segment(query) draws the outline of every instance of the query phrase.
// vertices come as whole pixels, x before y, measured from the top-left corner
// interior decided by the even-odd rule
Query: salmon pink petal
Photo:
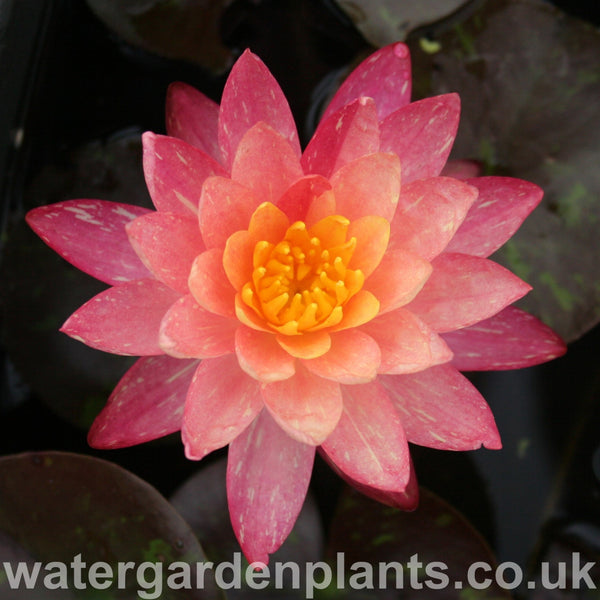
[[[26,220],[30,227],[53,249],[63,258],[84,272],[104,282],[112,285],[126,281],[148,277],[150,273],[141,261],[131,246],[125,230],[127,224],[138,217],[151,212],[142,207],[99,200],[71,200],[33,209],[27,213]]]
[[[420,291],[432,272],[432,267],[430,263],[419,256],[407,251],[399,249],[386,252],[378,266],[365,282],[364,289],[371,292],[380,303],[380,313],[384,313],[404,305],[411,301]]]
[[[245,325],[257,331],[267,332],[273,335],[273,330],[267,326],[265,320],[260,316],[242,300],[241,296],[238,292],[235,297],[235,314],[239,321]]]
[[[154,279],[143,279],[117,285],[93,297],[70,316],[61,328],[62,332],[94,348],[120,355],[156,355],[164,353],[158,344],[160,323],[167,310],[181,296],[171,288]]]
[[[95,420],[88,434],[89,446],[100,449],[110,449],[128,447],[162,437],[179,430],[181,426],[185,399],[187,391],[198,363],[198,360],[180,360],[165,355],[139,358],[123,376],[110,396],[107,403]]]
[[[308,175],[300,179],[290,186],[283,194],[276,203],[277,207],[285,213],[291,223],[298,221],[305,221],[309,209],[315,202],[319,202],[322,196],[326,193],[330,193],[331,186],[328,180],[319,175]]]
[[[434,332],[418,318],[407,310],[399,309],[377,317],[360,328],[374,339],[380,349],[381,355],[381,364],[378,373],[401,374],[420,371],[434,365],[447,362],[452,359],[453,353],[442,338]]]
[[[252,236],[255,242],[262,240],[275,244],[282,240],[290,224],[288,217],[280,208],[269,202],[264,202],[257,207],[250,220],[248,227],[248,231]]]
[[[223,251],[214,248],[204,252],[197,257],[192,266],[188,283],[189,290],[198,304],[209,311],[227,317],[235,317],[235,292],[226,275],[223,265]]]
[[[254,193],[244,186],[228,178],[220,177],[210,177],[205,182],[202,189],[199,212],[199,224],[203,240],[208,248],[223,248],[229,236],[237,231],[246,229],[252,215],[260,203]]]
[[[325,121],[321,121],[316,131],[303,154],[301,162],[306,173],[317,173],[324,176],[329,177],[344,165],[362,156],[372,154],[379,150],[379,132],[376,108],[375,104],[371,98],[361,97],[332,114]]]
[[[197,255],[205,249],[195,217],[175,213],[153,212],[138,218],[128,224],[126,230],[132,245],[137,253],[156,278],[183,294],[188,293],[188,280],[192,264]]]
[[[159,335],[159,345],[165,353],[180,358],[207,358],[235,352],[234,341],[235,331],[239,324],[236,320],[221,316],[208,311],[198,305],[191,295],[186,295],[173,304],[162,320]]]
[[[267,411],[263,410],[251,425],[230,443],[227,470],[227,488],[229,509],[232,525],[243,552],[249,562],[268,563],[268,554],[276,551],[289,534],[298,516],[308,490],[314,459],[315,447],[297,441],[289,437],[273,419]]]
[[[320,357],[302,362],[311,372],[320,377],[333,380],[343,384],[352,384],[365,383],[375,378],[381,359],[381,353],[379,347],[374,339],[365,333],[356,329],[351,329],[331,334],[331,349]]]
[[[345,105],[362,96],[367,96],[374,99],[377,106],[379,121],[390,113],[410,102],[411,90],[411,67],[409,51],[406,45],[402,43],[395,43],[382,48],[367,58],[348,76],[332,99],[323,116],[323,120]]]
[[[377,153],[354,160],[347,164],[336,172],[331,179],[336,201],[336,208],[339,214],[352,221],[366,215],[377,215],[391,221],[395,212],[400,191],[400,164],[396,155]]]
[[[483,445],[490,449],[501,449],[500,439],[491,410],[481,395],[472,384],[451,365],[438,365],[418,373],[399,376],[389,375],[380,375],[378,379],[382,383],[400,414],[408,440],[412,443],[444,450],[469,450],[476,449]]]
[[[241,368],[252,377],[262,382],[271,382],[283,380],[292,377],[295,372],[295,359],[282,348],[277,342],[274,334],[255,330],[245,326],[240,326],[237,330],[235,336],[235,348],[239,363]]]
[[[261,201],[266,202],[276,203],[284,192],[296,181],[304,175],[297,156],[288,142],[283,136],[268,125],[261,122],[249,129],[240,141],[233,163],[231,178],[252,191]]]
[[[193,460],[199,460],[214,450],[225,446],[237,437],[255,418],[262,408],[263,404],[259,383],[244,373],[240,368],[234,355],[230,355],[203,360],[195,372],[187,396],[183,415],[182,434],[186,457]]]
[[[330,350],[331,346],[331,338],[328,332],[322,331],[306,332],[300,335],[288,335],[278,334],[276,338],[281,347],[294,357],[306,359],[315,358],[324,354]]]
[[[218,144],[218,129],[219,105],[191,86],[181,82],[174,82],[168,87],[166,102],[166,127],[168,135],[179,138],[203,151],[217,161],[221,163],[221,154]]]
[[[444,250],[464,220],[467,212],[477,197],[478,193],[476,188],[458,180],[445,177],[436,177],[428,179],[415,181],[402,187],[397,210],[391,224],[390,248],[402,248],[412,251],[429,261]]]
[[[353,327],[357,327],[369,321],[379,313],[380,304],[377,298],[369,291],[362,289],[346,303],[343,308],[343,317],[339,325],[332,327],[330,331],[338,331],[348,329]]]
[[[231,166],[240,141],[249,129],[259,122],[264,122],[288,140],[295,154],[299,159],[301,152],[295,122],[287,101],[277,82],[263,63],[257,56],[246,50],[234,65],[225,85],[221,101],[218,136],[219,144],[223,153],[224,164]]]
[[[509,306],[495,316],[463,329],[443,334],[445,340],[454,352],[453,366],[462,371],[515,369],[527,367],[551,360],[564,354],[566,349],[564,342],[547,326],[533,316],[513,306]]]
[[[347,386],[342,386],[344,408],[338,426],[321,446],[329,459],[348,477],[362,485],[395,492],[405,491],[410,475],[410,459],[408,447],[401,420],[384,387],[377,380],[366,384]]]
[[[502,266],[488,259],[453,253],[443,253],[432,262],[434,269],[418,296],[405,307],[421,318],[436,332],[446,332],[468,326],[492,316],[530,291],[531,287]]]
[[[380,263],[386,251],[389,239],[390,231],[390,225],[389,221],[382,217],[367,215],[351,222],[348,228],[347,236],[349,239],[353,237],[356,238],[356,246],[350,262],[348,266],[354,269],[360,269],[366,278],[370,276]]]
[[[332,190],[329,190],[322,193],[320,196],[316,197],[308,209],[306,216],[304,220],[308,228],[310,228],[318,222],[325,218],[336,214],[336,207],[335,196]]]
[[[299,365],[294,376],[283,381],[265,384],[263,388],[263,396],[265,404],[273,418],[284,431],[297,441],[316,446],[322,443],[336,427],[342,412],[342,396],[339,384],[335,382],[322,379]]]
[[[440,174],[447,160],[457,132],[460,110],[460,100],[458,95],[453,93],[425,99],[410,104],[392,113],[380,124],[381,138],[380,152],[393,152],[399,156],[402,167],[403,186],[412,181],[436,176]]]
[[[466,180],[479,190],[479,196],[452,240],[447,247],[448,251],[486,257],[490,255],[506,242],[517,230],[525,219],[542,199],[543,190],[534,184],[523,180],[506,177],[490,176]]]

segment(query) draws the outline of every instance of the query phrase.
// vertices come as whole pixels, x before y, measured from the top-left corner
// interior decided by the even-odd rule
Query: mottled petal
[[[317,331],[315,332],[306,332],[301,335],[288,335],[278,334],[276,338],[281,347],[294,357],[306,359],[315,358],[328,352],[331,347],[331,339],[329,334],[325,331]]]
[[[486,257],[490,255],[506,242],[517,230],[525,219],[542,199],[543,190],[534,184],[526,181],[507,177],[490,176],[470,179],[466,182],[479,189],[479,196],[452,240],[447,247],[448,251]]]
[[[151,211],[142,207],[99,200],[70,200],[36,208],[28,212],[26,218],[27,222],[37,235],[63,258],[84,272],[104,282],[112,285],[126,281],[148,277],[150,273],[141,261],[131,246],[124,227],[134,219]]]
[[[484,399],[472,384],[451,365],[438,365],[418,373],[400,376],[390,375],[381,375],[377,378],[385,388],[400,414],[407,438],[412,443],[444,450],[470,450],[479,448],[482,444],[489,449],[498,449],[502,446],[492,413]]]
[[[202,253],[195,260],[192,266],[188,283],[189,290],[198,304],[209,311],[227,317],[235,317],[235,291],[226,275],[223,265],[223,251],[213,248]]]
[[[462,371],[481,370],[499,370],[523,368],[549,361],[564,354],[567,347],[557,334],[535,317],[515,307],[509,306],[495,316],[463,329],[447,333],[442,336],[454,352],[453,366]]]
[[[230,444],[227,469],[227,487],[229,508],[232,525],[243,552],[250,563],[256,561],[268,563],[268,554],[276,551],[290,533],[304,501],[310,480],[316,447],[293,440],[274,421],[268,411],[263,410],[254,422]]]
[[[316,131],[303,154],[301,162],[306,173],[315,173],[329,177],[344,165],[362,156],[374,153],[379,150],[379,132],[376,106],[371,98],[361,97],[320,122]]]
[[[218,144],[218,129],[219,105],[191,86],[182,82],[174,82],[168,87],[166,102],[166,127],[168,135],[179,138],[203,151],[214,158],[217,162],[221,162],[221,154]]]
[[[225,165],[231,165],[240,141],[247,131],[258,122],[264,122],[286,138],[299,159],[301,152],[294,119],[286,99],[277,82],[260,59],[247,49],[234,65],[228,78],[221,99],[218,137]]]
[[[239,324],[237,320],[221,316],[208,311],[198,305],[191,295],[186,295],[173,304],[162,320],[159,335],[159,343],[162,350],[166,353],[179,358],[208,358],[233,353],[235,349],[234,342],[235,331]]]
[[[488,259],[459,254],[443,253],[432,262],[434,269],[418,296],[405,307],[419,316],[436,332],[446,332],[474,324],[495,314],[530,291],[531,287],[502,266]]]
[[[120,355],[156,355],[164,353],[159,345],[159,329],[161,320],[169,308],[180,296],[173,289],[154,279],[142,279],[114,286],[92,298],[71,315],[61,328],[62,332],[94,348]]]
[[[342,411],[342,396],[339,384],[335,382],[322,379],[299,365],[294,376],[285,380],[263,385],[263,396],[265,404],[273,418],[286,433],[298,441],[312,445],[319,445],[325,440],[337,425]]]
[[[331,195],[331,185],[328,180],[319,175],[308,175],[300,179],[293,184],[286,190],[276,203],[277,207],[285,213],[291,223],[302,220],[305,221],[309,210],[315,203],[322,202],[323,195]]]
[[[93,448],[106,449],[128,447],[162,437],[179,430],[181,426],[184,404],[187,391],[198,363],[198,360],[181,360],[166,356],[152,356],[139,359],[124,375],[110,396],[107,403],[95,420],[88,434],[88,442]]]
[[[321,446],[328,457],[345,475],[359,484],[395,492],[403,492],[408,484],[410,473],[410,460],[408,447],[401,420],[382,385],[377,380],[366,384],[347,386],[342,386],[344,409],[337,427]]]
[[[154,205],[159,211],[176,212],[182,214],[193,215],[197,212],[202,186],[207,177],[218,175],[227,175],[226,171],[211,157],[195,147],[177,138],[147,132],[142,135],[143,147],[143,166],[146,183]]]
[[[379,120],[401,107],[406,105],[410,102],[411,90],[411,67],[409,51],[406,45],[402,43],[394,43],[383,48],[372,54],[357,67],[352,72],[344,81],[326,109],[322,119],[327,118],[337,110],[358,98],[365,96],[373,98],[377,107]]]
[[[436,176],[440,174],[446,162],[457,132],[460,112],[460,100],[458,94],[447,94],[414,102],[392,113],[380,124],[381,140],[380,152],[393,152],[399,156],[402,167],[403,186],[412,181]]]
[[[241,325],[236,331],[235,340],[235,349],[241,368],[251,376],[263,382],[271,382],[283,380],[293,376],[295,371],[295,359],[282,348],[277,342],[274,334],[258,331]]]
[[[255,418],[263,406],[259,383],[244,373],[240,368],[234,355],[204,360],[195,372],[187,396],[183,415],[182,434],[186,457],[193,460],[199,460],[214,450],[225,446],[237,437]]]
[[[193,216],[182,215],[175,213],[153,212],[136,219],[128,224],[126,230],[133,247],[144,263],[152,272],[156,278],[183,294],[188,293],[188,280],[192,264],[197,255],[205,250],[198,226],[197,219]]]

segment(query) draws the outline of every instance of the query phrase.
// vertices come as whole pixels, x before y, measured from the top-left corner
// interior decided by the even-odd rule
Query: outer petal
[[[461,371],[479,370],[497,370],[522,368],[546,362],[564,354],[566,347],[563,341],[547,326],[533,316],[513,306],[509,306],[493,317],[466,328],[444,334],[444,338],[454,353],[453,365]]]
[[[438,449],[455,450],[469,450],[478,448],[483,444],[486,448],[497,449],[502,446],[492,413],[485,401],[472,384],[451,365],[441,365],[410,375],[380,375],[379,378],[400,413],[408,440],[413,443]]]
[[[287,379],[293,376],[295,371],[295,359],[286,352],[277,342],[274,334],[258,331],[241,325],[236,331],[235,340],[235,348],[239,363],[241,368],[252,377],[263,382],[272,382]]]
[[[88,434],[88,442],[92,447],[102,449],[122,448],[139,444],[161,437],[179,430],[181,426],[185,397],[198,361],[194,360],[180,360],[167,356],[154,356],[140,358],[124,375],[110,396],[106,405],[96,418]]]
[[[207,177],[218,175],[227,175],[226,171],[211,157],[195,147],[177,138],[158,135],[147,131],[142,137],[143,145],[143,165],[146,183],[154,205],[159,211],[175,212],[183,214],[196,214],[203,184]]]
[[[263,395],[264,401],[272,417],[287,434],[300,442],[312,445],[319,445],[326,439],[336,426],[342,413],[342,396],[339,384],[326,380],[314,375],[299,365],[294,376],[286,380],[267,384],[263,386]]]
[[[235,356],[224,356],[203,361],[195,372],[188,392],[183,416],[182,437],[187,458],[194,460],[199,460],[214,450],[225,446],[237,437],[255,418],[263,406],[259,383],[245,374],[239,367]]]
[[[507,177],[481,177],[466,180],[479,190],[479,196],[446,250],[485,257],[490,255],[507,241],[516,231],[525,219],[542,199],[543,190],[530,182]]]
[[[233,353],[235,349],[234,342],[235,331],[239,324],[236,320],[220,316],[210,312],[198,305],[192,296],[188,294],[173,304],[162,320],[159,335],[160,346],[165,353],[180,358],[208,358]]]
[[[223,251],[213,248],[199,255],[193,263],[188,283],[190,291],[197,303],[208,311],[227,317],[235,317],[235,292],[225,273],[223,265]]]
[[[380,151],[397,153],[402,166],[403,185],[411,181],[440,175],[448,157],[457,132],[460,109],[460,101],[457,94],[448,94],[418,101],[410,104],[389,115],[380,125],[381,137]]]
[[[380,120],[392,112],[410,102],[411,88],[411,72],[410,57],[408,49],[403,43],[395,43],[382,48],[365,59],[346,79],[329,104],[323,116],[323,120],[327,118],[341,107],[362,96],[368,96],[375,100]]]
[[[379,132],[376,106],[371,98],[361,97],[350,104],[341,108],[324,121],[322,120],[303,154],[301,163],[306,173],[315,173],[329,177],[344,165],[362,156],[374,153],[379,150]]]
[[[247,130],[260,121],[264,122],[284,136],[290,143],[295,153],[299,157],[301,152],[294,119],[286,99],[278,84],[261,60],[247,49],[234,65],[225,85],[221,101],[218,137],[225,165],[230,166],[236,153],[238,145]]]
[[[218,162],[222,160],[217,138],[218,129],[219,105],[194,88],[182,82],[174,82],[168,87],[166,102],[166,126],[168,135],[179,138],[203,151]]]
[[[408,447],[400,418],[383,387],[377,380],[367,384],[342,387],[344,409],[337,427],[322,445],[323,450],[331,461],[348,477],[362,485],[395,492],[403,492],[408,484],[410,473],[410,460]]]
[[[263,410],[254,423],[230,444],[227,471],[227,486],[229,509],[232,524],[242,549],[249,562],[259,561],[267,564],[269,554],[278,549],[290,532],[300,511],[309,485],[314,459],[315,448],[292,439],[275,423],[267,411]]]
[[[43,240],[62,257],[81,270],[104,282],[112,285],[126,281],[150,276],[149,272],[140,260],[131,246],[125,231],[125,225],[137,217],[151,212],[142,207],[99,200],[71,200],[33,209],[28,212],[26,218],[28,224]]]
[[[376,153],[358,159],[344,166],[333,175],[331,181],[336,200],[336,206],[337,212],[352,221],[363,216],[376,215],[391,221],[395,212],[400,191],[400,164],[397,157],[390,154]]]
[[[142,279],[114,286],[92,298],[70,316],[61,328],[62,332],[94,348],[115,354],[128,355],[156,355],[164,353],[158,344],[160,322],[169,308],[180,296],[177,292],[160,282],[152,279]]]
[[[458,254],[443,253],[432,262],[434,269],[432,274],[418,295],[406,308],[416,314],[437,332],[444,332],[472,325],[495,314],[530,291],[531,287],[503,267],[487,259]]]
[[[205,250],[200,234],[196,217],[173,213],[153,212],[136,219],[128,224],[127,233],[133,247],[156,278],[183,294],[188,293],[188,280],[192,264],[197,255]]]

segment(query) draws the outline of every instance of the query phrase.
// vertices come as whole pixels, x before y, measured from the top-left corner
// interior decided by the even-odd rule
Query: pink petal
[[[188,283],[190,291],[197,303],[208,311],[227,317],[235,317],[235,291],[227,277],[223,265],[223,251],[213,248],[202,253],[195,260],[192,266]]]
[[[281,347],[293,357],[307,359],[315,358],[324,354],[330,350],[331,346],[331,337],[328,332],[321,330],[312,332],[305,332],[300,335],[289,335],[277,334],[276,338]]]
[[[443,253],[432,262],[434,268],[432,274],[418,295],[406,308],[421,318],[436,332],[445,332],[471,325],[492,316],[530,291],[531,287],[502,266],[487,259],[460,254]]]
[[[218,137],[226,166],[230,166],[237,151],[239,142],[249,129],[259,122],[263,122],[280,133],[291,145],[298,158],[301,152],[294,119],[286,99],[278,84],[267,68],[257,56],[246,50],[234,65],[225,85],[221,101]]]
[[[209,177],[216,175],[227,175],[226,171],[210,156],[197,148],[177,138],[147,132],[142,135],[143,147],[143,165],[146,183],[154,205],[159,211],[174,212],[188,215],[197,213],[203,182]]]
[[[380,120],[397,109],[408,104],[410,100],[411,90],[411,70],[409,50],[403,43],[395,43],[382,48],[363,61],[346,79],[329,104],[323,116],[322,121],[326,119],[337,110],[358,98],[365,96],[373,98],[377,106],[378,116]]]
[[[414,102],[392,113],[380,124],[381,138],[380,152],[394,152],[400,157],[403,185],[415,180],[437,176],[441,173],[449,154],[457,132],[460,109],[460,100],[458,94],[447,94]]]
[[[306,221],[307,213],[314,203],[321,202],[324,194],[330,194],[331,186],[328,180],[319,175],[308,175],[298,180],[286,190],[276,203],[277,207],[285,213],[291,223],[298,221]]]
[[[402,187],[398,207],[391,224],[390,248],[402,248],[418,254],[429,261],[444,250],[464,220],[470,207],[477,198],[477,189],[456,179],[444,177],[435,177],[428,179],[414,181]]]
[[[193,460],[199,460],[214,450],[225,446],[237,437],[255,418],[263,406],[259,383],[245,374],[238,366],[236,356],[230,355],[203,361],[195,372],[188,392],[183,416],[182,435],[186,457]]]
[[[471,383],[451,365],[439,365],[414,374],[397,376],[393,375],[380,375],[379,378],[400,413],[408,440],[412,443],[439,449],[452,450],[470,450],[478,448],[482,445],[491,449],[498,449],[502,446],[492,413],[484,399]]]
[[[138,217],[151,212],[142,207],[99,200],[70,200],[30,210],[26,216],[27,222],[40,238],[61,256],[79,269],[104,282],[112,285],[122,282],[151,276],[130,245],[125,229],[126,224]]]
[[[565,353],[566,347],[563,341],[547,326],[533,316],[513,306],[509,306],[496,315],[469,327],[444,334],[443,337],[454,352],[453,366],[462,371],[479,370],[497,370],[523,368],[549,361]]]
[[[400,164],[396,156],[389,154],[377,153],[357,159],[338,170],[333,176],[331,182],[335,196],[337,213],[352,221],[366,215],[377,215],[391,221],[395,212],[400,191]]]
[[[166,126],[168,135],[179,138],[203,151],[217,161],[221,162],[221,155],[218,143],[218,129],[219,105],[191,86],[181,82],[174,82],[168,87],[166,102]]]
[[[347,233],[348,239],[353,237],[356,238],[356,247],[348,267],[355,269],[360,269],[367,279],[379,265],[386,251],[388,244],[390,232],[390,225],[388,220],[374,215],[368,215],[355,220],[350,223]]]
[[[260,122],[249,129],[240,141],[234,158],[231,177],[252,191],[263,202],[277,203],[282,194],[296,181],[304,174],[300,166],[299,159],[287,140],[279,133],[267,124]]]
[[[207,248],[223,248],[229,236],[236,231],[247,229],[251,216],[260,203],[254,193],[244,186],[228,178],[220,177],[211,177],[206,180],[202,189],[199,212],[199,223],[202,236]]]
[[[332,462],[348,477],[362,485],[395,492],[403,492],[408,484],[410,473],[410,456],[401,420],[382,385],[377,380],[363,385],[342,386],[344,409],[337,427],[322,445],[322,448]]]
[[[235,352],[234,342],[235,330],[240,325],[238,321],[209,312],[197,304],[193,297],[188,294],[180,299],[172,305],[162,320],[159,335],[160,346],[165,353],[180,358],[209,358]]]
[[[432,272],[432,267],[429,262],[410,252],[399,249],[386,252],[378,266],[365,282],[364,289],[372,293],[380,302],[380,314],[393,310],[410,302],[420,291]]]
[[[253,423],[230,444],[227,469],[227,486],[229,510],[233,528],[248,562],[268,562],[268,554],[276,551],[287,537],[293,527],[304,501],[310,480],[316,447],[293,440],[277,425],[267,411],[263,410]]]
[[[194,360],[180,360],[167,356],[153,356],[140,358],[124,375],[110,396],[106,405],[96,418],[88,434],[88,442],[93,448],[106,449],[120,448],[140,444],[164,436],[179,430],[181,426],[185,397],[198,361]]]
[[[197,219],[192,216],[183,215],[174,213],[154,212],[142,216],[129,223],[126,230],[132,245],[137,253],[156,278],[183,294],[188,293],[188,279],[193,261],[205,249],[198,226]]]
[[[512,178],[491,176],[466,180],[479,190],[479,196],[452,240],[447,247],[448,251],[487,257],[505,243],[516,231],[525,219],[542,199],[543,190],[530,182]]]
[[[114,286],[92,298],[71,315],[61,328],[62,332],[94,348],[115,354],[144,356],[164,354],[158,343],[160,322],[169,308],[181,295],[155,279],[142,279]]]
[[[441,337],[436,334],[419,319],[407,310],[400,309],[379,316],[360,328],[374,339],[380,349],[381,355],[381,362],[378,373],[400,374],[420,371],[434,365],[447,362],[453,357],[452,352]]]
[[[331,334],[331,349],[325,354],[317,358],[303,361],[303,363],[311,372],[320,377],[333,380],[343,384],[350,384],[365,383],[375,378],[381,359],[381,352],[375,340],[365,333],[355,329],[351,329]]]
[[[283,380],[292,377],[295,371],[295,359],[286,352],[277,342],[274,334],[258,331],[241,325],[237,330],[235,336],[235,348],[239,363],[241,368],[252,377],[263,382],[271,382]]]
[[[265,404],[273,418],[284,431],[297,441],[312,445],[317,445],[323,442],[337,425],[342,411],[342,396],[339,384],[326,380],[314,375],[299,365],[294,376],[286,380],[267,384],[263,386],[263,396]]]
[[[478,161],[470,160],[449,160],[442,170],[441,175],[448,177],[452,177],[461,180],[465,180],[471,178],[480,176],[482,169],[482,165]]]
[[[364,155],[373,154],[379,150],[379,133],[376,106],[371,98],[362,97],[343,107],[327,119],[321,122],[303,154],[301,162],[306,173],[315,173],[329,177],[341,167]]]

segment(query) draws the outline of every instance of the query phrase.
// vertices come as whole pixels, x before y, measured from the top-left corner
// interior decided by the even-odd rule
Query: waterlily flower
[[[112,286],[87,302],[66,321],[61,331],[105,352],[141,357],[121,380],[92,426],[88,442],[99,449],[135,445],[180,430],[187,457],[196,460],[228,444],[227,492],[232,525],[248,561],[267,561],[291,530],[305,498],[317,449],[342,477],[373,498],[404,508],[414,508],[418,493],[407,442],[449,451],[502,446],[492,414],[483,397],[460,371],[521,368],[549,360],[564,353],[564,344],[546,325],[511,304],[529,291],[530,286],[488,257],[510,237],[543,196],[535,184],[505,177],[457,177],[442,174],[459,124],[459,97],[451,93],[411,103],[410,57],[405,44],[393,44],[374,53],[350,74],[326,109],[312,139],[302,152],[293,118],[280,86],[257,56],[246,50],[232,68],[219,106],[185,83],[174,83],[167,92],[167,135],[143,134],[145,178],[155,210],[99,200],[79,199],[34,209],[26,216],[31,227],[67,261]]]

